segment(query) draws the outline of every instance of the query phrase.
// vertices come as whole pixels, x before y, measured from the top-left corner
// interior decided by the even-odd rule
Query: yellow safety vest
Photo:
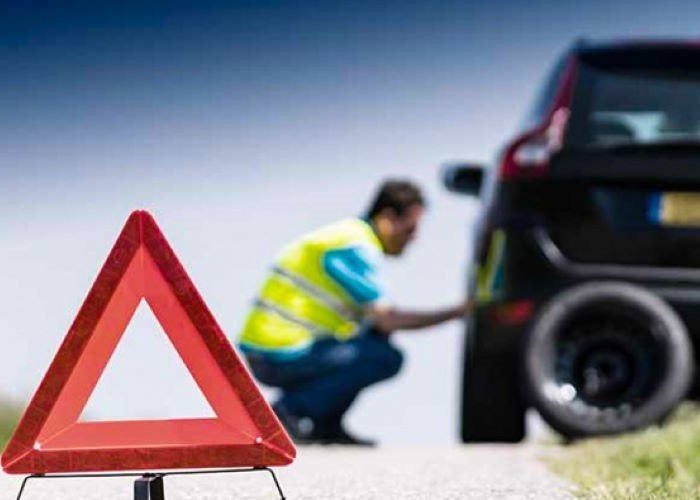
[[[353,299],[324,269],[323,258],[327,251],[354,246],[365,246],[381,252],[382,246],[370,224],[362,219],[345,219],[307,234],[285,247],[275,261],[249,313],[239,340],[239,345],[244,348],[282,353],[286,351],[295,352],[310,345],[315,338],[331,336],[344,340],[355,335],[363,312],[361,308]]]

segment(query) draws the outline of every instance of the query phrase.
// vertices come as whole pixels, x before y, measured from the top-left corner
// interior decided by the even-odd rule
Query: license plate
[[[670,226],[693,227],[700,227],[700,193],[676,192],[666,192],[661,195],[659,202],[659,222],[663,225]]]

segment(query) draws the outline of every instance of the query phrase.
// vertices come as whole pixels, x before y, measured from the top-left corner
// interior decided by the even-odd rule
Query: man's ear
[[[384,207],[381,211],[377,213],[373,219],[373,223],[377,230],[379,234],[383,236],[391,234],[393,227],[395,219],[395,211],[389,207]]]
[[[386,249],[389,243],[387,240],[390,236],[392,232],[392,228],[393,224],[392,220],[386,215],[385,210],[383,210],[373,216],[371,220],[377,236],[381,242],[382,246]]]
[[[379,217],[392,221],[397,220],[395,219],[399,216],[398,215],[395,209],[387,206],[382,209],[377,215]]]

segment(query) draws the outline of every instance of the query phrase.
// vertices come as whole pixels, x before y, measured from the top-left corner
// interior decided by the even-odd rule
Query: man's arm
[[[424,328],[464,316],[471,306],[470,301],[448,309],[425,312],[398,309],[387,305],[382,301],[383,291],[377,272],[377,257],[365,247],[359,245],[328,251],[323,258],[323,265],[328,274],[342,287],[348,292],[359,305],[364,307],[366,316],[373,324],[377,328],[387,334],[395,330]]]
[[[453,319],[462,318],[471,308],[473,304],[469,301],[465,301],[464,303],[457,306],[441,310],[429,311],[422,311],[404,310],[380,304],[372,304],[367,307],[367,317],[379,330],[388,334],[397,330],[410,330],[423,328],[439,324]]]

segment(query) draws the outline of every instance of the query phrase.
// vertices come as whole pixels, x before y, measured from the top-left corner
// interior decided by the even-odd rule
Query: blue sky
[[[387,175],[406,175],[421,181],[433,203],[421,238],[402,262],[391,262],[386,271],[396,303],[425,307],[455,301],[461,296],[476,201],[447,196],[438,185],[437,166],[446,159],[491,160],[497,147],[513,133],[552,60],[577,37],[697,37],[700,3],[688,1],[622,2],[328,1],[166,2],[0,2],[0,200],[0,327],[6,341],[0,353],[0,391],[21,400],[34,389],[78,308],[129,211],[143,206],[153,212],[225,330],[233,338],[270,258],[284,241],[316,225],[361,211],[375,182]],[[395,383],[383,385],[361,400],[352,417],[353,425],[391,440],[449,440],[455,438],[461,326],[452,324],[417,335],[402,335],[397,340],[409,354],[406,370]],[[169,394],[147,401],[133,397],[135,366],[150,366],[154,381],[188,383],[175,359],[169,360],[147,312],[135,318],[133,344],[115,357],[115,371],[107,371],[91,411],[96,417],[196,413],[203,411],[192,386],[186,396]],[[385,409],[389,404],[407,409],[399,427]],[[143,354],[152,348],[162,349],[157,357]],[[154,335],[139,337],[139,325]]]

